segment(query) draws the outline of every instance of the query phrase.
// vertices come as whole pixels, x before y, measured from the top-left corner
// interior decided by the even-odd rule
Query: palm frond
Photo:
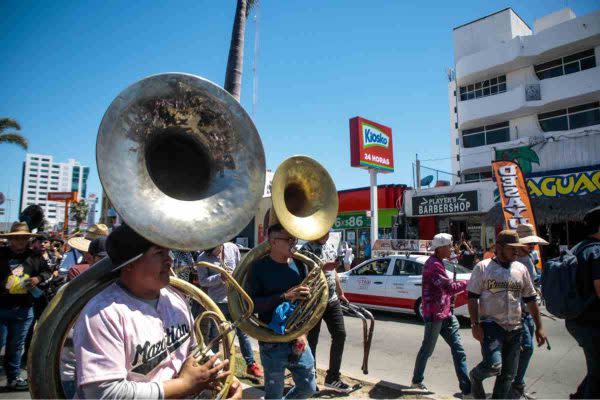
[[[28,148],[28,142],[26,138],[18,134],[14,133],[5,133],[7,134],[0,133],[0,144],[4,143],[8,143],[15,144],[21,147],[25,150],[29,149]]]
[[[19,123],[15,120],[11,118],[0,118],[0,133],[1,133],[8,128],[11,128],[17,130],[21,130],[21,127]]]
[[[246,9],[246,18],[249,16],[253,8],[258,7],[259,0],[247,0]]]

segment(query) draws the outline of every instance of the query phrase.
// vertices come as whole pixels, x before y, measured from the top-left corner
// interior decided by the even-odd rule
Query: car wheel
[[[414,307],[414,311],[416,315],[419,320],[423,321],[422,304],[422,299],[420,298],[418,298],[416,302]]]

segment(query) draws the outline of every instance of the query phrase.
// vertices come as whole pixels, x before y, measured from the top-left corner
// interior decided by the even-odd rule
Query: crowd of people
[[[26,223],[15,222],[0,244],[0,277],[4,284],[0,291],[0,344],[5,348],[4,363],[8,390],[28,390],[28,382],[20,376],[34,324],[60,287],[81,275],[93,264],[106,257],[120,277],[88,302],[78,318],[69,337],[71,345],[61,357],[63,389],[68,398],[165,398],[190,396],[205,390],[219,390],[223,378],[229,375],[218,346],[214,346],[207,359],[197,360],[189,356],[197,345],[193,321],[200,311],[167,284],[173,272],[183,279],[195,282],[206,291],[228,319],[226,276],[196,264],[200,261],[219,264],[232,272],[241,261],[240,250],[234,243],[223,243],[211,249],[195,252],[173,251],[150,242],[124,224],[110,231],[104,224],[93,225],[86,233],[65,240],[30,231]],[[538,305],[539,297],[533,283],[536,278],[538,257],[535,246],[548,244],[536,235],[533,225],[523,224],[513,231],[506,230],[499,233],[493,246],[479,260],[467,238],[456,246],[450,234],[436,234],[431,245],[432,254],[423,268],[422,305],[425,324],[424,339],[416,357],[411,387],[418,390],[428,390],[424,383],[426,366],[440,335],[450,347],[460,390],[465,397],[486,398],[482,383],[487,378],[496,377],[492,398],[533,398],[526,390],[526,373],[536,345],[549,345]],[[262,368],[256,362],[250,339],[241,329],[236,331],[248,375],[264,378],[266,399],[284,397],[285,370],[291,371],[295,385],[285,394],[285,398],[309,398],[317,392],[315,357],[321,325],[320,321],[309,332],[288,343],[258,341]],[[249,279],[250,294],[259,319],[267,325],[272,323],[274,312],[284,303],[292,303],[310,296],[311,287],[301,284],[309,271],[303,263],[292,259],[298,240],[279,224],[268,227],[269,254],[253,262]],[[599,396],[600,278],[600,207],[586,214],[585,221],[591,235],[573,250],[582,271],[578,275],[579,290],[591,299],[577,316],[566,320],[566,328],[583,349],[588,372],[572,398],[595,398]],[[340,374],[346,334],[341,305],[347,302],[336,272],[338,253],[328,242],[328,234],[301,247],[321,259],[329,290],[329,297],[323,317],[332,339],[325,386],[340,392],[350,391]],[[467,290],[472,336],[481,343],[482,360],[469,371],[457,320],[453,313],[455,296]],[[458,250],[463,264],[473,258],[472,274],[469,281],[455,281],[447,275],[442,260],[455,258]],[[241,398],[241,385],[235,377],[227,397]],[[219,333],[209,324],[204,334],[207,343]]]
[[[457,248],[451,235],[444,233],[436,234],[431,245],[432,254],[423,268],[422,298],[423,316],[425,323],[424,338],[416,359],[411,388],[428,391],[423,382],[426,365],[440,335],[450,347],[461,395],[485,400],[486,396],[482,383],[487,378],[496,377],[491,398],[534,398],[526,389],[526,373],[536,345],[550,345],[544,330],[538,303],[541,299],[534,287],[537,271],[535,266],[540,259],[535,247],[549,243],[537,236],[532,224],[521,224],[514,230],[499,231],[495,242],[481,260],[474,265],[469,281],[456,281],[447,276],[443,263],[444,259],[452,260]],[[573,272],[575,291],[583,300],[574,317],[565,319],[566,328],[583,350],[587,369],[587,374],[571,398],[600,398],[600,271],[600,206],[586,213],[584,221],[589,237],[571,250],[574,262]],[[453,313],[455,295],[466,290],[468,294],[468,304],[472,334],[481,346],[482,360],[469,371],[457,320]],[[569,268],[565,257],[554,261],[551,270],[544,273],[550,276],[560,268]],[[549,285],[544,292],[544,298],[565,298],[568,293],[552,293],[553,287]],[[464,255],[473,251],[466,240],[458,249]]]

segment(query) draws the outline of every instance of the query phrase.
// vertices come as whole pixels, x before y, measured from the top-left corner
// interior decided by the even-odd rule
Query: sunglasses
[[[286,241],[291,244],[294,244],[298,242],[298,240],[297,238],[289,237],[275,237],[274,240],[279,240]]]

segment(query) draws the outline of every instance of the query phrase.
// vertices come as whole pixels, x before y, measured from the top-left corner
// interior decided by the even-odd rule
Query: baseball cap
[[[447,233],[439,233],[434,236],[430,246],[428,250],[433,251],[439,247],[448,246],[452,244],[452,235],[451,235]]]
[[[122,224],[111,232],[108,236],[105,243],[106,251],[113,265],[113,270],[117,270],[141,257],[154,244],[149,241],[140,235],[127,225]]]

